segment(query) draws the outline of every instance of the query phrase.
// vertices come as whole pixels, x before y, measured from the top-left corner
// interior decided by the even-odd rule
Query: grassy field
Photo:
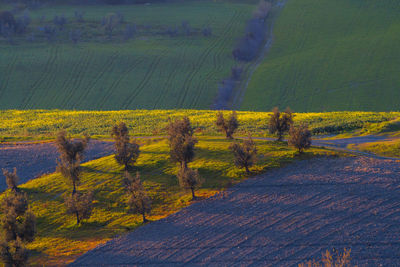
[[[94,190],[96,202],[93,216],[79,227],[75,226],[75,217],[65,215],[65,208],[63,204],[63,196],[71,191],[57,172],[32,180],[20,187],[28,193],[31,203],[31,207],[38,220],[38,235],[36,239],[29,247],[32,251],[31,263],[61,266],[71,261],[84,252],[118,235],[132,230],[141,225],[141,216],[127,213],[126,199],[122,183],[122,168],[115,163],[112,155],[84,164],[82,176],[80,190]],[[142,146],[142,152],[137,163],[136,169],[140,172],[145,185],[152,199],[153,209],[149,219],[157,220],[177,211],[191,203],[191,194],[180,189],[175,175],[179,167],[169,161],[168,145],[165,139]],[[246,178],[244,170],[237,169],[233,164],[233,157],[228,148],[232,141],[216,137],[210,138],[200,137],[196,150],[195,160],[189,166],[198,169],[205,182],[197,194],[202,198],[210,196],[221,190]],[[257,164],[253,168],[253,174],[265,172],[269,169],[292,161],[299,158],[294,149],[288,147],[286,143],[279,143],[263,141],[256,141],[259,154]],[[300,158],[306,158],[319,155],[332,154],[318,149],[312,149]]]
[[[131,134],[137,136],[155,136],[164,135],[169,118],[173,119],[188,116],[196,130],[197,134],[206,135],[218,135],[215,125],[217,111],[201,110],[143,110],[121,111],[72,111],[50,110],[6,110],[0,112],[0,141],[53,139],[57,132],[63,129],[72,135],[81,135],[86,132],[96,138],[109,138],[111,125],[124,121],[131,130]],[[333,112],[329,113],[297,113],[295,117],[295,123],[304,122],[308,123],[314,134],[328,134],[347,133],[356,131],[361,134],[371,134],[399,132],[398,121],[400,113],[393,112],[389,113],[359,112]],[[267,127],[270,113],[264,112],[238,112],[238,117],[240,124],[238,135],[246,135],[249,131],[255,136],[268,136]]]
[[[349,148],[372,153],[383,156],[400,158],[400,139],[393,139],[395,140],[379,142],[374,142],[356,145],[350,145]]]
[[[19,109],[46,108],[98,110],[147,108],[210,108],[217,94],[218,83],[230,73],[231,67],[235,65],[231,52],[236,41],[243,34],[246,20],[250,18],[255,6],[254,1],[190,1],[144,5],[103,6],[99,5],[81,6],[64,6],[60,5],[46,6],[29,12],[33,22],[27,31],[35,32],[36,38],[33,42],[28,42],[25,36],[16,38],[16,46],[0,40],[0,109]],[[59,31],[56,40],[50,43],[43,39],[43,33],[37,28],[46,25],[53,25],[53,16],[64,14],[68,21],[63,31]],[[106,38],[101,22],[104,15],[121,13],[125,21],[113,32],[114,36],[110,41]],[[180,35],[173,37],[164,33],[168,28],[177,26],[180,32],[182,21],[188,21],[194,33],[189,36]],[[121,40],[126,25],[136,23],[137,33],[134,39],[127,41]],[[83,41],[75,45],[69,40],[69,32],[75,29],[81,29]],[[75,10],[83,12],[85,21],[81,23],[75,22],[74,15]],[[212,36],[206,38],[200,32],[206,25],[212,28]]]
[[[400,92],[399,88],[400,80],[398,73],[400,66],[400,54],[399,50],[400,38],[400,2],[396,0],[289,0],[277,20],[274,29],[274,41],[270,52],[256,71],[246,92],[241,108],[245,110],[268,110],[277,105],[283,108],[289,106],[297,111],[304,112],[348,110],[388,111],[400,109]]]

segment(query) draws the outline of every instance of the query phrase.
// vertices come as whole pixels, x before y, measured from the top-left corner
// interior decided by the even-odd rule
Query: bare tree
[[[292,126],[290,129],[289,134],[289,138],[288,143],[293,146],[297,148],[299,153],[303,153],[304,149],[306,149],[310,147],[312,142],[312,135],[309,129],[308,130],[308,125],[303,123],[304,124],[302,124],[298,126]]]
[[[12,173],[6,170],[7,169],[1,169],[3,170],[3,174],[6,178],[6,183],[8,187],[8,189],[13,190],[11,191],[18,192],[19,190],[17,185],[19,179],[17,175],[17,170],[18,169],[14,168]]]
[[[127,189],[127,193],[129,197],[128,203],[130,208],[130,211],[134,213],[138,213],[142,215],[143,223],[147,222],[146,214],[150,213],[151,209],[151,201],[147,194],[147,193],[143,186],[141,181],[139,172],[136,173],[136,177],[131,176],[129,172],[125,171],[125,179],[124,183],[125,183]]]
[[[80,177],[81,169],[80,164],[84,156],[84,152],[86,148],[90,138],[87,136],[81,140],[74,141],[68,138],[65,131],[61,131],[58,135],[56,141],[56,145],[58,150],[60,154],[60,160],[57,161],[58,164],[57,169],[62,175],[65,178],[72,184],[73,188],[72,194],[75,194],[76,188],[80,181]]]
[[[237,118],[237,114],[234,110],[228,120],[225,120],[225,119],[222,112],[219,112],[217,116],[216,126],[218,127],[220,131],[224,131],[227,139],[233,139],[233,135],[239,126],[238,120]]]
[[[198,170],[194,170],[189,168],[182,168],[184,169],[180,169],[177,176],[179,181],[180,186],[185,189],[190,189],[192,194],[192,200],[196,199],[195,193],[195,189],[199,187],[203,182],[203,181],[198,172]]]
[[[289,131],[290,127],[293,123],[293,114],[292,112],[288,107],[284,113],[280,112],[278,107],[273,108],[273,113],[270,118],[268,126],[269,128],[269,132],[272,134],[277,134],[278,136],[277,142],[278,141],[282,141],[283,137],[284,134]]]
[[[236,142],[229,147],[232,151],[234,155],[234,162],[237,167],[241,168],[245,168],[247,174],[251,173],[250,172],[249,168],[253,166],[257,159],[257,149],[255,144],[250,135],[249,134],[248,139],[244,140],[242,144]]]
[[[65,199],[65,204],[67,208],[67,213],[70,214],[75,214],[76,218],[77,225],[78,225],[82,222],[81,221],[85,219],[89,219],[92,213],[93,207],[93,202],[94,196],[93,192],[84,193],[80,192],[76,192],[71,196],[67,196]]]
[[[193,137],[193,132],[194,132],[188,117],[185,117],[181,120],[175,120],[173,123],[172,120],[167,127],[169,144],[170,150],[170,156],[172,161],[180,163],[182,169],[187,168],[187,164],[191,162],[195,155],[194,147],[197,142],[197,138]]]
[[[127,171],[132,167],[137,160],[140,154],[140,148],[138,144],[134,141],[130,143],[129,131],[125,123],[121,122],[119,125],[115,125],[112,129],[111,135],[115,141],[115,148],[116,152],[115,157],[117,163],[124,166],[124,170]]]

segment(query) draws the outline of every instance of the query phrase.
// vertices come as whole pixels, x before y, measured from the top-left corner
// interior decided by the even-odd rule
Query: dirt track
[[[246,181],[212,198],[195,204],[165,219],[151,223],[86,253],[71,266],[130,266],[135,265],[144,266],[159,265],[190,266],[297,266],[298,263],[310,258],[319,258],[322,252],[328,249],[336,249],[351,248],[352,263],[361,266],[400,266],[400,162],[392,160],[362,158],[340,158],[316,159],[294,163],[284,168],[273,170],[266,174]]]
[[[6,187],[5,179],[1,171],[2,167],[11,171],[15,166],[17,168],[17,172],[20,179],[20,183],[26,182],[43,174],[54,172],[57,164],[56,161],[59,156],[56,148],[53,143],[33,144],[24,144],[23,143],[16,145],[0,145],[0,191],[4,190]],[[85,154],[84,162],[112,154],[114,150],[112,142],[106,142],[91,140]]]

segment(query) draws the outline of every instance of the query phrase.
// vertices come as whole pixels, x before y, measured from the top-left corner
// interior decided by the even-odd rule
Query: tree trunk
[[[143,207],[145,207],[143,199],[141,199],[142,210],[141,214],[142,214],[143,223],[146,223],[147,221],[146,217],[145,216],[145,208]]]
[[[181,168],[182,170],[187,168],[187,163],[185,162],[181,162]]]
[[[195,191],[194,192],[194,187],[191,187],[192,196],[192,200],[196,200]]]
[[[77,210],[75,213],[76,215],[77,225],[81,224],[80,223],[79,214]]]
[[[76,192],[76,184],[74,180],[73,185],[72,197]]]
[[[146,223],[148,221],[145,216],[145,212],[143,210],[142,215],[143,223]]]
[[[247,174],[250,174],[250,171],[247,165],[246,164],[245,169]]]
[[[282,141],[283,139],[283,134],[279,132],[278,134],[278,138],[277,141]]]

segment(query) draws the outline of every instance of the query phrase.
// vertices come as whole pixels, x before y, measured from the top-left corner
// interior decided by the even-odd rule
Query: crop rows
[[[209,37],[195,35],[191,36],[153,36],[137,39],[122,43],[115,41],[95,43],[85,42],[75,45],[64,43],[44,43],[36,44],[22,43],[17,46],[0,44],[0,48],[8,53],[0,55],[0,69],[5,68],[6,81],[0,85],[0,109],[23,109],[46,108],[79,109],[87,110],[100,109],[175,108],[209,108],[217,93],[218,83],[228,73],[233,64],[231,52],[234,43],[244,27],[246,19],[251,15],[254,4],[240,4],[189,1],[181,6],[171,5],[170,12],[176,15],[175,24],[179,25],[187,16],[184,12],[190,12],[193,16],[191,26],[199,28],[209,24],[214,33]],[[211,7],[216,10],[209,14],[203,13]],[[158,5],[152,5],[155,12],[160,12]],[[160,23],[156,15],[153,23]],[[93,7],[98,13],[100,7]],[[40,14],[33,14],[34,18]],[[65,12],[69,12],[68,7]]]

